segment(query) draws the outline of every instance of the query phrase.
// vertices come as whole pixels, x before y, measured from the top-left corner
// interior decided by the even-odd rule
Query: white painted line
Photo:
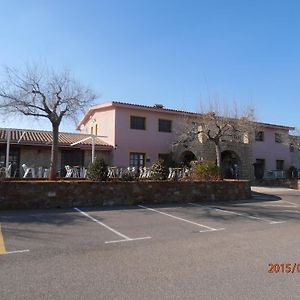
[[[298,207],[298,205],[292,202],[284,200],[279,201],[277,203],[279,204],[275,205],[277,204],[266,204],[260,206],[271,207]],[[285,204],[286,202],[287,204],[287,205]]]
[[[269,205],[265,204],[267,205],[256,205],[259,207],[288,207],[291,208],[296,206],[286,205]]]
[[[220,228],[216,229],[208,230],[204,230],[198,231],[201,233],[209,232],[214,231],[226,230],[224,229],[226,228]]]
[[[298,207],[299,205],[295,203],[289,201],[283,200],[282,202],[288,203],[294,205],[292,206]]]
[[[270,225],[277,224],[281,224],[287,222],[285,221],[270,221],[269,225],[270,223]]]
[[[300,214],[300,211],[290,210],[284,210],[284,212],[288,212]]]
[[[235,206],[249,206],[266,207],[300,207],[296,204],[285,200],[281,200],[279,201],[272,201],[270,204],[268,203],[263,202],[263,204],[255,202],[243,203],[235,204]],[[263,200],[265,199],[260,199]],[[283,204],[286,203],[288,204]]]
[[[119,232],[107,225],[94,218],[88,214],[75,207],[74,208],[75,210],[80,213],[92,220],[98,224],[102,226],[125,239],[122,240],[106,242],[104,243],[113,243],[123,241],[130,241],[146,239],[150,239],[151,237],[133,238],[131,238]]]
[[[124,242],[133,241],[139,240],[150,239],[152,238],[148,236],[148,237],[135,238],[127,239],[120,240],[108,241],[104,242],[107,244],[112,243]]]
[[[226,228],[217,228],[219,229],[214,228],[198,223],[185,219],[179,217],[166,213],[150,208],[142,205],[138,205],[138,207],[145,209],[162,214],[163,215],[176,219],[182,221],[195,225],[201,227],[208,229],[204,231],[199,231],[201,232],[214,231],[223,230]]]
[[[262,221],[266,222],[270,224],[280,224],[285,222],[287,221],[273,221],[263,218],[261,218],[244,213],[240,213],[232,211],[222,209],[218,208],[212,207],[207,206],[193,203],[187,203],[193,206],[200,207],[210,210],[214,210],[223,212],[236,215],[242,216],[248,218]]]
[[[100,225],[111,231],[127,240],[130,240],[130,238],[123,234],[119,232],[105,224],[94,218],[86,213],[75,207],[74,209],[79,212],[85,216],[89,218]]]
[[[25,253],[31,251],[28,249],[24,250],[11,251],[3,253],[2,255],[12,254],[21,253]]]

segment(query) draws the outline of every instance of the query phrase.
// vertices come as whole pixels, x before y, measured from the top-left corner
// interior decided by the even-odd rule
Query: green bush
[[[104,181],[107,179],[108,175],[108,166],[103,158],[97,157],[96,157],[93,163],[91,163],[88,167],[87,174],[87,178],[91,180],[98,181]]]
[[[219,169],[217,165],[216,165],[214,161],[200,161],[202,162],[197,162],[192,165],[192,179],[201,180],[218,180],[219,178]]]
[[[154,180],[165,180],[167,176],[167,173],[165,165],[163,160],[156,160],[158,161],[154,162],[151,168],[151,173],[150,178]]]
[[[125,171],[122,175],[121,178],[123,181],[132,181],[136,180],[136,174],[132,172]]]

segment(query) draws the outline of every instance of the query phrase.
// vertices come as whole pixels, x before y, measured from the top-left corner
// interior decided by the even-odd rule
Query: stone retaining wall
[[[203,181],[195,182],[181,181],[183,182],[168,181],[160,182],[156,181],[134,182],[102,182],[80,181],[58,181],[54,182],[46,181],[13,181],[0,181],[0,209],[49,208],[65,208],[77,206],[112,206],[162,203],[166,204],[175,203],[182,203],[208,201],[223,201],[247,199],[251,197],[251,191],[249,181],[240,180],[240,181],[231,180],[207,182]]]
[[[255,180],[253,183],[258,186],[273,187],[281,187],[295,189],[300,189],[300,180],[296,179],[281,179],[277,178],[279,179],[269,179]]]

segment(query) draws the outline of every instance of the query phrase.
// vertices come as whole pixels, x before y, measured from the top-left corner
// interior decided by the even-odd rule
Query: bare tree
[[[198,140],[204,141],[205,140],[213,143],[215,147],[216,158],[219,169],[219,174],[221,177],[221,145],[225,142],[234,142],[232,141],[242,142],[249,141],[250,137],[253,133],[255,126],[254,118],[255,110],[252,108],[248,108],[240,113],[235,104],[231,109],[225,105],[224,109],[220,110],[218,103],[212,103],[206,108],[202,108],[202,113],[191,115],[185,115],[177,130],[177,140],[174,145],[182,145],[186,148],[192,143]]]
[[[25,67],[24,71],[17,70],[9,67],[5,67],[4,72],[4,81],[0,88],[0,107],[4,113],[13,113],[22,114],[26,116],[40,117],[49,119],[52,125],[53,139],[51,153],[51,161],[49,179],[52,180],[56,179],[58,155],[59,127],[63,118],[75,119],[80,111],[84,112],[87,107],[91,105],[95,98],[94,94],[89,88],[85,87],[72,77],[68,71],[62,71],[58,72],[48,68],[35,65]]]

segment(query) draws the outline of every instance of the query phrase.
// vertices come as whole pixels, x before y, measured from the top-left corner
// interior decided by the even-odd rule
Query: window
[[[98,126],[99,125],[95,124],[95,135],[99,134],[98,133]]]
[[[130,153],[130,157],[129,162],[130,167],[144,167],[145,165],[145,153]]]
[[[282,137],[280,133],[275,133],[275,142],[278,143],[282,143]]]
[[[131,116],[130,119],[130,128],[133,129],[145,130],[146,129],[145,122],[146,124],[146,119],[145,117]]]
[[[264,132],[262,131],[256,131],[255,134],[255,140],[258,141],[264,141]]]
[[[169,120],[159,119],[159,132],[171,132],[172,122],[173,121]]]
[[[284,168],[284,160],[276,160],[276,170],[283,170]]]
[[[91,127],[91,135],[93,135],[93,127]]]
[[[256,164],[260,166],[264,171],[265,169],[265,159],[256,159]]]

